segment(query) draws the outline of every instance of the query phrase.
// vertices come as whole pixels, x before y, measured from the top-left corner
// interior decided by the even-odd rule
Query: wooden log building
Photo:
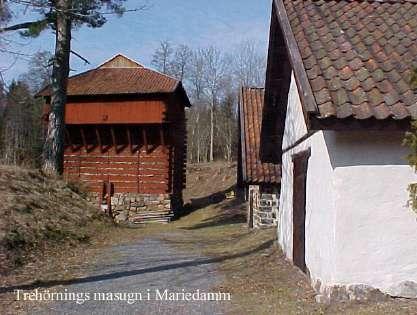
[[[185,108],[191,105],[181,82],[168,76],[147,68],[122,55],[117,55],[95,69],[70,77],[68,81],[68,96],[65,112],[66,129],[65,134],[64,175],[67,179],[78,180],[86,184],[97,204],[113,215],[116,221],[121,222],[141,223],[149,220],[167,222],[180,210],[183,204],[181,191],[185,188],[186,134]],[[37,94],[45,99],[45,117],[49,116],[50,90],[48,86]]]

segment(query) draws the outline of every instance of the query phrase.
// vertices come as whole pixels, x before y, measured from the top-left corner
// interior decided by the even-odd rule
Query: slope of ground
[[[71,245],[88,242],[92,232],[91,224],[106,224],[102,216],[97,213],[97,209],[86,202],[80,189],[75,183],[69,183],[49,177],[44,176],[40,171],[0,165],[0,274],[4,274],[13,269],[33,260],[43,251],[59,244],[62,250],[65,245]]]
[[[193,200],[194,206],[206,197],[211,197],[212,199],[221,198],[224,194],[233,190],[236,183],[236,163],[213,162],[213,163],[192,164],[187,167],[187,187],[184,193],[184,199],[186,203]]]

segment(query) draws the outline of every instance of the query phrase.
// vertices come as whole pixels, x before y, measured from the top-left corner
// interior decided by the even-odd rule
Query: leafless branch
[[[90,62],[85,58],[76,52],[72,50],[70,52],[82,60],[87,64],[90,64]]]
[[[48,20],[44,19],[43,20],[39,20],[35,21],[21,23],[10,26],[4,27],[5,28],[0,28],[0,33],[4,32],[20,30],[25,29],[27,29],[34,25],[46,22]]]

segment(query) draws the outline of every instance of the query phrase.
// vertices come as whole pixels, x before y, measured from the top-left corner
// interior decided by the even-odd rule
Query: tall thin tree
[[[172,47],[171,43],[168,41],[162,41],[159,46],[155,51],[152,57],[152,65],[159,71],[165,74],[170,74],[171,72],[170,65],[172,54],[174,53],[174,49]]]

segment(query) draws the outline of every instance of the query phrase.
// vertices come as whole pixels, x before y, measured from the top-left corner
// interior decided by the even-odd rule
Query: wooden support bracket
[[[85,153],[88,153],[88,146],[86,140],[85,131],[84,133],[84,128],[82,127],[80,127],[80,131],[82,142],[84,147]]]
[[[73,153],[75,151],[74,146],[72,141],[71,136],[67,128],[65,128],[65,135],[69,145]]]
[[[129,127],[126,127],[126,131],[127,135],[128,143],[130,150],[131,153],[133,153],[134,149],[133,151],[133,147],[132,140],[131,131]]]
[[[142,127],[142,138],[144,145],[146,153],[148,153],[148,143],[147,132],[145,127]]]
[[[100,149],[100,151],[102,154],[104,150],[103,149],[103,148],[100,132],[98,127],[95,127],[95,132],[97,139],[98,144]]]
[[[164,132],[164,127],[162,126],[160,126],[159,131],[160,138],[160,142],[162,147],[162,150],[165,152],[167,148],[166,147],[165,137]]]
[[[113,125],[110,129],[112,140],[113,145],[115,150],[115,153],[118,153],[118,151],[116,137],[114,128]]]

